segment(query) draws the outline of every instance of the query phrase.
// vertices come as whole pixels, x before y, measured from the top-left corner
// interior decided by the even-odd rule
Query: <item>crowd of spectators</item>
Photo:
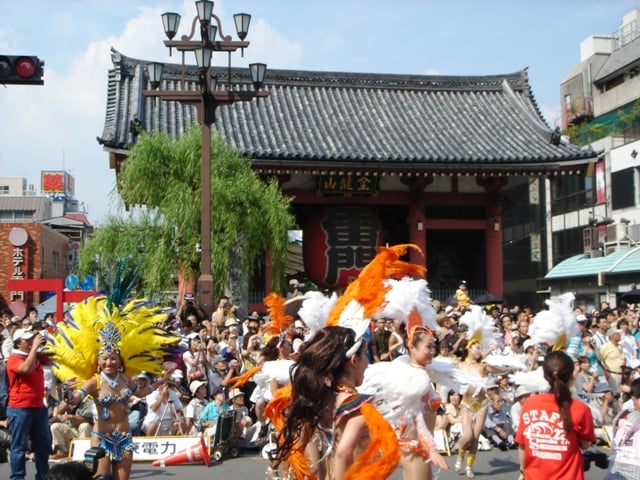
[[[178,309],[166,317],[163,326],[181,337],[179,352],[164,365],[173,371],[172,376],[145,398],[131,397],[129,421],[134,436],[179,435],[214,435],[218,420],[223,412],[234,411],[233,437],[239,446],[259,447],[268,441],[268,429],[262,414],[270,396],[257,390],[251,381],[239,389],[231,387],[233,378],[252,369],[266,361],[285,358],[294,359],[305,334],[305,324],[297,318],[280,336],[273,337],[263,334],[267,319],[256,311],[238,319],[238,308],[223,296],[211,317],[207,318],[192,296],[187,295]],[[597,427],[610,425],[624,402],[629,399],[631,381],[640,375],[638,310],[611,308],[604,302],[599,309],[586,313],[578,307],[575,312],[580,334],[569,340],[567,352],[575,360],[576,370],[575,395],[589,404]],[[521,403],[532,393],[511,383],[508,375],[496,375],[488,391],[490,403],[479,449],[500,448],[513,448]],[[50,372],[45,378],[46,396],[43,400],[49,411],[53,458],[67,458],[72,438],[90,436],[95,408],[89,398],[77,405],[69,405]],[[528,307],[493,305],[487,307],[487,313],[494,321],[501,335],[498,344],[484,354],[521,354],[529,370],[539,369],[545,346],[530,342],[528,330],[536,312]],[[372,319],[369,335],[369,362],[390,361],[407,351],[407,337],[404,325],[395,319]],[[436,360],[457,363],[466,342],[466,331],[458,326],[462,309],[453,305],[446,306],[435,300],[434,305],[441,330],[438,335]],[[31,309],[25,318],[12,318],[10,312],[3,312],[0,324],[1,347],[0,362],[12,353],[14,332],[21,327],[42,330],[54,327],[53,317],[39,322],[37,310]],[[460,394],[439,386],[443,404],[436,427],[446,432],[452,451],[461,434]],[[7,431],[4,412],[0,412],[0,443]],[[142,372],[139,379],[150,383],[157,380]],[[604,442],[608,441],[603,429],[598,437]]]

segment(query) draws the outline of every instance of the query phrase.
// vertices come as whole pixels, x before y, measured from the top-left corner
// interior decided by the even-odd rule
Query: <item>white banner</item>
[[[143,461],[147,462],[164,459],[176,453],[199,444],[200,440],[200,436],[163,436],[151,437],[141,436],[132,438],[137,447],[137,451],[134,454],[133,461]],[[70,455],[72,460],[81,462],[84,461],[84,452],[90,448],[90,438],[78,438],[72,440],[70,448]],[[209,437],[205,436],[204,438],[207,448],[209,448]]]

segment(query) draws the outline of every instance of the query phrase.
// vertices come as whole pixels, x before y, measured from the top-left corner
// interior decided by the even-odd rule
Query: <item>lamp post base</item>
[[[212,275],[202,274],[198,279],[197,284],[198,298],[198,302],[201,308],[203,309],[207,316],[207,320],[211,320],[211,315],[214,309],[213,284],[213,279]]]

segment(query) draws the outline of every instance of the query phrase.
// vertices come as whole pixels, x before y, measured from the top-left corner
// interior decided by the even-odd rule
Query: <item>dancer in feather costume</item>
[[[366,356],[367,342],[364,336],[374,315],[382,311],[387,303],[386,295],[394,288],[390,281],[399,280],[408,275],[424,274],[425,268],[399,260],[412,245],[399,245],[392,247],[379,249],[378,254],[349,286],[340,298],[324,298],[319,295],[311,295],[303,302],[299,313],[311,331],[293,374],[291,391],[284,391],[273,404],[273,417],[282,419],[282,429],[276,454],[277,458],[288,458],[297,478],[366,479],[381,479],[391,475],[400,459],[400,450],[394,430],[374,406],[377,401],[373,396],[357,392],[368,362]],[[285,408],[288,415],[282,415]]]
[[[373,395],[376,407],[394,429],[401,449],[401,461],[404,479],[429,479],[433,477],[432,467],[447,469],[447,464],[437,450],[432,436],[435,420],[435,413],[440,405],[441,401],[433,386],[429,373],[435,350],[435,333],[439,328],[427,283],[424,279],[414,279],[407,276],[398,280],[392,279],[383,280],[386,293],[384,303],[374,316],[385,318],[393,318],[405,324],[408,335],[408,344],[409,354],[399,357],[391,362],[379,362],[369,366],[365,373],[365,380],[360,388],[362,392]],[[440,369],[441,380],[449,379],[451,372]]]
[[[151,392],[149,384],[132,379],[135,375],[143,371],[160,375],[162,371],[162,362],[171,352],[180,339],[157,327],[166,315],[143,300],[134,300],[122,305],[121,300],[127,296],[139,273],[136,267],[130,267],[123,261],[117,272],[113,289],[109,296],[93,296],[76,305],[70,313],[69,319],[58,324],[54,333],[48,336],[45,351],[51,359],[53,372],[63,383],[63,387],[80,387],[71,393],[71,402],[76,403],[87,396],[93,397],[97,410],[97,417],[91,439],[91,446],[104,448],[109,455],[99,461],[97,474],[111,471],[115,480],[128,480],[130,473],[135,445],[132,440],[128,419],[128,401],[132,394],[143,396]]]

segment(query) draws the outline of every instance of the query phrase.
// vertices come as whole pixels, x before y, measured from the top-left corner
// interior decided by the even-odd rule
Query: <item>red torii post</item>
[[[56,294],[56,320],[59,321],[63,319],[63,303],[68,302],[78,303],[82,301],[89,296],[99,294],[99,291],[91,290],[81,290],[65,291],[64,286],[64,280],[60,278],[52,278],[48,279],[11,279],[7,281],[7,288],[11,291],[34,291],[38,292],[47,291],[54,291]]]

